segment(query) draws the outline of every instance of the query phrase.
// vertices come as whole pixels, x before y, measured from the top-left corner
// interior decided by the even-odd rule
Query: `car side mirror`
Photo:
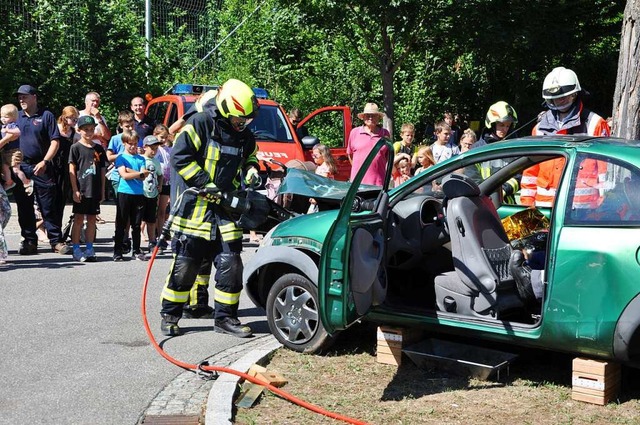
[[[318,137],[309,135],[311,136],[307,136],[303,137],[301,141],[304,148],[307,149],[311,149],[320,142]]]

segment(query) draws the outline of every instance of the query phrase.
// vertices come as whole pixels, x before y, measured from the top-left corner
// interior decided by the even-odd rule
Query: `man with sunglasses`
[[[172,249],[175,254],[170,273],[162,293],[161,330],[164,335],[173,336],[182,334],[178,322],[186,310],[194,318],[212,314],[208,302],[208,285],[213,263],[216,269],[214,298],[215,314],[214,330],[240,337],[252,336],[251,328],[240,323],[237,312],[242,284],[242,265],[240,254],[242,247],[242,231],[231,218],[232,213],[249,211],[251,206],[247,200],[233,195],[240,187],[243,173],[245,185],[258,182],[257,144],[248,126],[255,117],[259,106],[253,90],[242,81],[231,79],[224,83],[204,106],[203,110],[190,116],[174,143],[171,160],[172,167],[175,171],[171,197],[175,203],[171,230],[173,230]],[[207,196],[196,196],[189,188],[206,189]]]
[[[93,117],[96,124],[94,135],[94,143],[102,145],[104,149],[107,149],[111,136],[111,132],[105,119],[101,114],[99,108],[101,100],[99,93],[95,92],[89,92],[85,97],[85,108],[79,111],[79,117],[87,115]]]

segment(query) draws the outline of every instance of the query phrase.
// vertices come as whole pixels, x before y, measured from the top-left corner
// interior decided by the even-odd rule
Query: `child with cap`
[[[163,143],[158,150],[156,157],[160,163],[163,172],[162,187],[158,200],[158,210],[156,224],[157,233],[160,234],[168,214],[168,208],[170,204],[171,163],[172,139],[170,136],[168,128],[163,124],[158,124],[154,129],[153,134]],[[168,247],[168,243],[164,240],[160,242],[160,249],[159,253],[162,254]]]
[[[93,245],[95,239],[96,221],[97,216],[100,212],[100,204],[103,200],[107,159],[104,148],[100,145],[93,142],[96,123],[93,117],[87,115],[79,117],[77,126],[80,137],[79,141],[71,146],[69,154],[69,169],[70,181],[73,194],[73,206],[74,222],[71,234],[74,260],[84,262],[96,262],[97,260]],[[80,236],[85,217],[87,222],[85,238],[86,249],[83,253],[80,247]]]
[[[143,145],[143,156],[145,159],[145,167],[149,172],[143,183],[144,195],[143,220],[146,224],[146,228],[149,242],[149,251],[151,254],[157,243],[156,226],[158,202],[159,196],[163,181],[163,172],[159,160],[155,158],[157,152],[160,146],[164,143],[152,134],[144,138]]]

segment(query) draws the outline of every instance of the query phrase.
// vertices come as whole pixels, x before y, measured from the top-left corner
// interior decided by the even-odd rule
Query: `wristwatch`
[[[43,160],[45,164],[47,167],[51,165],[51,160],[47,160],[45,159]]]
[[[144,179],[144,173],[140,172],[139,177],[140,175],[140,179]]]

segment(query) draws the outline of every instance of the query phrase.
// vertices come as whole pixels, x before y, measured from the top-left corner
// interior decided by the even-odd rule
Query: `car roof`
[[[594,153],[598,153],[615,156],[624,152],[635,155],[640,152],[640,141],[609,137],[605,138],[601,137],[581,136],[553,135],[546,136],[529,136],[510,140],[491,143],[471,150],[476,152],[485,151],[499,151],[515,149],[528,148],[544,149],[570,148],[585,152]]]

